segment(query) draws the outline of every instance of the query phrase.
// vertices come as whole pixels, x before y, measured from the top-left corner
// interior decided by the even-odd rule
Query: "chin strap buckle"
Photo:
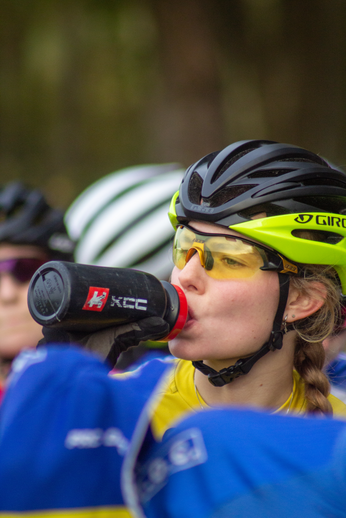
[[[272,331],[268,342],[263,345],[260,350],[255,353],[251,357],[239,359],[235,364],[227,368],[222,369],[219,372],[204,364],[203,361],[192,361],[193,365],[204,374],[208,376],[209,381],[213,386],[221,387],[231,382],[242,375],[247,374],[258,360],[270,351],[273,351],[281,349],[283,344],[283,331]]]
[[[242,367],[244,364],[244,359],[239,359],[234,365],[227,368],[225,368],[218,372],[208,374],[208,380],[213,386],[221,387],[231,382],[235,379],[246,373],[243,371]]]
[[[284,331],[280,330],[281,331],[272,331],[268,342],[267,345],[270,351],[280,350],[282,348]]]

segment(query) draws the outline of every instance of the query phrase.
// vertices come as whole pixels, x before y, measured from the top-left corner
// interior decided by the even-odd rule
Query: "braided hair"
[[[300,277],[291,276],[291,286],[295,288],[301,293],[307,295],[311,292],[311,282],[316,281],[322,283],[326,289],[326,293],[322,307],[310,317],[294,322],[293,326],[297,334],[294,361],[294,367],[304,381],[308,413],[329,415],[333,414],[331,405],[327,398],[330,392],[330,383],[323,371],[325,360],[325,352],[322,342],[331,335],[340,323],[341,315],[341,293],[336,274],[332,268],[328,268],[317,265],[304,265],[304,276]]]

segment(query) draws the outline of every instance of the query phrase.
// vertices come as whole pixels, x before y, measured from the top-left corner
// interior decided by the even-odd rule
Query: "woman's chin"
[[[173,340],[169,342],[169,349],[172,355],[177,358],[192,361],[196,361],[201,359],[198,352],[196,354],[196,348],[190,343],[188,341],[178,337]]]

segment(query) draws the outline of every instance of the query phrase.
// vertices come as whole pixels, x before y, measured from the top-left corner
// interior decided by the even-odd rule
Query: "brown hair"
[[[294,367],[305,383],[305,395],[307,402],[307,409],[308,413],[331,415],[333,411],[330,403],[327,398],[330,392],[330,384],[328,378],[322,371],[325,360],[325,352],[322,342],[331,335],[340,322],[341,308],[341,292],[336,273],[334,268],[317,265],[300,265],[303,273],[300,277],[291,276],[291,285],[304,295],[312,295],[312,288],[311,281],[316,281],[322,283],[326,289],[323,306],[314,314],[304,319],[294,322],[293,326],[297,333],[294,363]],[[316,298],[316,289],[313,294]]]

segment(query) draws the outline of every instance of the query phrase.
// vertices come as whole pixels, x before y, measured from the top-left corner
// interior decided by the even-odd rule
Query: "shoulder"
[[[55,413],[64,408],[64,416],[84,415],[91,427],[96,427],[95,423],[112,415],[119,426],[131,432],[142,409],[160,381],[170,364],[160,360],[154,360],[124,380],[108,376],[109,369],[99,358],[76,347],[52,347],[23,352],[14,362],[1,408],[1,421],[0,428],[13,422],[15,426],[20,415],[30,416],[38,424],[42,417],[54,419]]]
[[[40,510],[68,508],[109,507],[111,515],[118,508],[124,509],[119,480],[122,463],[146,401],[142,393],[132,394],[119,388],[117,383],[108,376],[108,368],[96,357],[77,348],[53,346],[23,353],[15,360],[3,402],[0,408],[0,500],[0,508],[18,512],[30,509]],[[36,488],[43,488],[44,495]]]
[[[264,414],[245,410],[224,409],[206,411],[192,415],[168,432],[139,473],[138,484],[146,490],[144,507],[146,511],[155,509],[159,517],[169,510],[170,516],[180,516],[185,501],[190,501],[189,511],[193,510],[195,516],[211,515],[215,516],[244,515],[244,508],[250,516],[283,517],[298,516],[302,508],[311,513],[317,507],[323,507],[333,494],[336,498],[332,501],[336,508],[344,504],[345,497],[341,488],[344,483],[344,476],[334,485],[335,462],[341,455],[336,455],[337,449],[346,432],[346,424],[332,419],[318,420],[311,418],[290,417]],[[152,467],[159,462],[166,464],[166,479],[158,485],[146,483]],[[315,513],[307,516],[323,516]],[[319,476],[323,469],[324,477]],[[345,456],[343,452],[342,465]]]
[[[32,403],[29,407],[35,406],[39,400],[42,404],[51,397],[57,399],[65,392],[74,392],[84,385],[84,390],[90,390],[93,381],[101,379],[107,384],[107,367],[94,355],[83,351],[79,348],[59,345],[24,351],[14,360],[6,385],[6,390],[2,408],[6,408],[10,401],[12,408],[22,404]]]

